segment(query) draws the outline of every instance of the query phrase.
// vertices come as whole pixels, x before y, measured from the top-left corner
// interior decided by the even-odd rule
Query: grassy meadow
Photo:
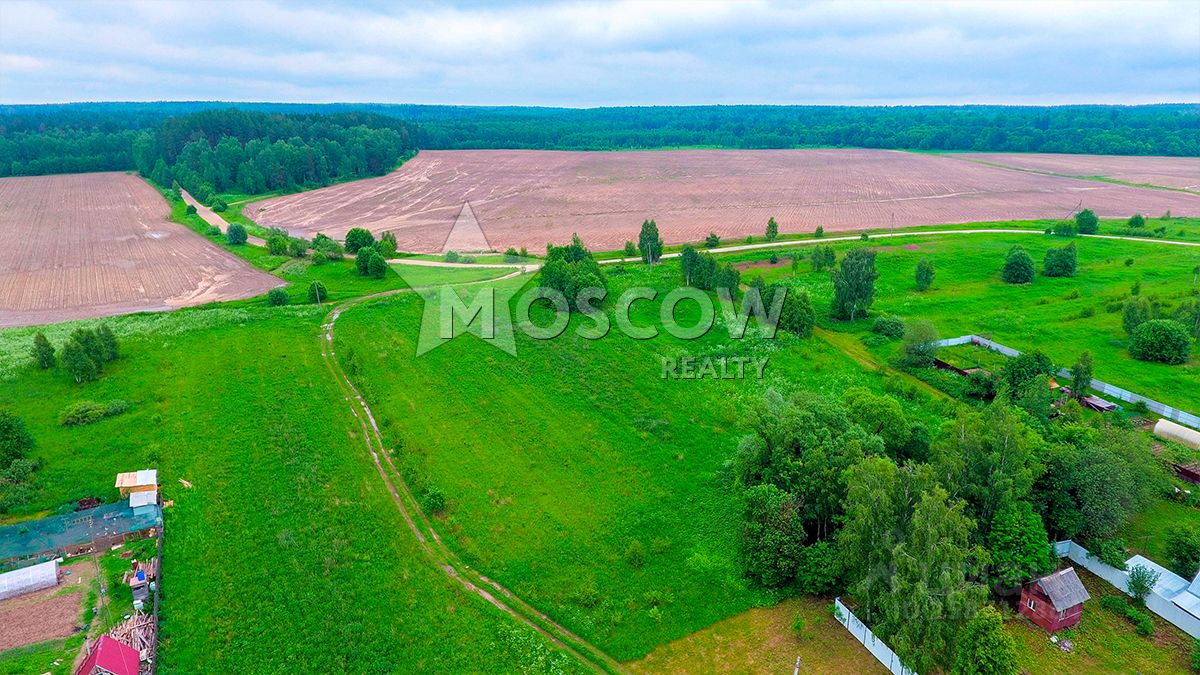
[[[542,656],[559,658],[550,646],[459,586],[425,558],[385,489],[356,432],[354,421],[319,353],[318,333],[324,307],[188,309],[167,315],[136,315],[109,320],[122,338],[123,356],[96,382],[76,386],[64,373],[17,366],[0,389],[0,406],[23,417],[38,444],[34,455],[44,462],[35,479],[35,498],[16,515],[35,515],[88,495],[117,499],[112,480],[117,472],[157,465],[164,498],[175,503],[165,509],[162,634],[160,672],[276,672],[295,668],[316,672],[511,671]],[[129,412],[83,427],[59,427],[58,412],[78,400],[106,401],[119,398],[130,402]],[[4,340],[0,346],[8,354],[18,343]],[[67,327],[49,331],[55,341]]]
[[[777,598],[746,585],[734,554],[740,507],[720,471],[745,431],[741,418],[747,403],[771,386],[783,392],[805,390],[837,395],[851,385],[882,389],[885,381],[820,339],[730,340],[721,326],[700,340],[686,342],[664,335],[640,342],[613,330],[601,340],[583,340],[570,326],[564,335],[544,342],[516,333],[516,358],[472,336],[460,337],[414,359],[422,307],[420,298],[404,294],[346,310],[339,321],[334,346],[362,391],[417,493],[433,487],[445,492],[450,508],[438,525],[442,537],[465,560],[620,660],[636,659],[663,644],[755,606],[772,604]],[[681,355],[769,357],[764,380],[663,380],[661,358]],[[633,265],[610,277],[610,296],[630,286],[674,287],[679,266],[670,262],[651,269]],[[658,303],[637,303],[633,321],[640,326],[657,324]],[[921,394],[909,406],[916,418],[934,419],[934,404]],[[678,313],[685,326],[695,322],[694,305],[685,302]]]

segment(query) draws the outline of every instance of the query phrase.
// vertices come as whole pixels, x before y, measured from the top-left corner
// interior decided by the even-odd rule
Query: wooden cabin
[[[115,486],[120,492],[122,498],[128,497],[131,493],[157,490],[157,471],[153,469],[148,469],[132,472],[118,473]]]
[[[1076,625],[1081,619],[1083,603],[1091,598],[1072,566],[1028,583],[1023,586],[1018,611],[1051,633]]]

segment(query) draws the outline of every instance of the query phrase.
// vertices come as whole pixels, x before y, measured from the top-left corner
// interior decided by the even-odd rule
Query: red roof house
[[[74,675],[137,675],[139,671],[140,657],[139,652],[107,635],[102,635],[93,645],[87,657],[76,671]]]
[[[1090,596],[1079,579],[1074,569],[1070,567],[1023,585],[1018,611],[1051,633],[1056,632],[1079,623],[1082,613],[1082,605]]]

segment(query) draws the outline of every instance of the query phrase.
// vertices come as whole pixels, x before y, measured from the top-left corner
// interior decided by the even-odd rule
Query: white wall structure
[[[56,559],[47,562],[11,571],[0,575],[0,600],[22,595],[58,585],[58,564]]]

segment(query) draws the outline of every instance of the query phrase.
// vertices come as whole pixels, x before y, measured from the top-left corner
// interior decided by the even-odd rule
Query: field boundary
[[[881,664],[895,675],[917,675],[916,672],[906,667],[892,649],[882,640],[877,637],[838,597],[834,601],[836,618],[872,655]]]
[[[1143,403],[1153,413],[1196,429],[1200,429],[1200,416],[1173,407],[1096,379],[1092,379],[1089,386],[1096,391],[1129,403]],[[981,346],[1009,357],[1019,356],[1021,352],[989,339],[973,334],[939,340],[936,346],[943,347],[971,344]],[[1059,368],[1056,373],[1059,377],[1070,378],[1072,373],[1067,369]]]
[[[418,503],[386,448],[371,409],[339,364],[333,346],[335,323],[344,311],[361,304],[395,295],[422,290],[417,287],[391,290],[347,300],[334,306],[321,327],[320,340],[322,358],[335,379],[360,427],[365,445],[387,490],[427,556],[445,573],[463,587],[542,635],[593,671],[605,673],[624,673],[628,672],[617,660],[533,607],[503,586],[466,565],[445,545]],[[498,278],[457,285],[490,283],[520,275],[524,272],[520,269]]]

